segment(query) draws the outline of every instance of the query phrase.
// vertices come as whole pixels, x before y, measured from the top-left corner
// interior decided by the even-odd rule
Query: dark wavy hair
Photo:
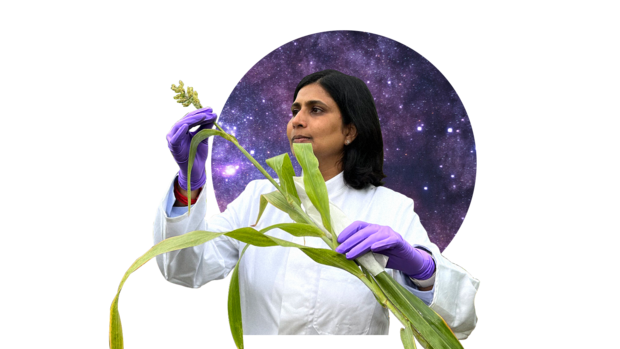
[[[313,83],[318,83],[331,97],[339,107],[343,121],[343,126],[353,123],[357,132],[356,138],[348,145],[344,147],[344,152],[341,162],[344,173],[344,179],[346,184],[355,189],[364,189],[370,184],[377,186],[383,186],[382,179],[386,177],[383,171],[383,163],[384,159],[382,135],[377,112],[371,92],[363,81],[358,78],[344,74],[332,69],[316,72],[305,77],[300,81],[295,90],[293,101],[295,100],[299,91],[304,87]]]

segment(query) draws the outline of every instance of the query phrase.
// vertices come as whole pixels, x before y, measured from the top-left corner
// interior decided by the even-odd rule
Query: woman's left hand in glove
[[[405,241],[400,234],[396,232],[389,227],[360,221],[356,221],[343,230],[338,237],[338,242],[342,244],[336,248],[336,252],[346,254],[347,259],[354,259],[370,251],[388,256],[387,268],[396,269],[401,271],[412,278],[420,280],[425,280],[431,277],[435,270],[435,264],[430,254],[423,250],[415,248]]]

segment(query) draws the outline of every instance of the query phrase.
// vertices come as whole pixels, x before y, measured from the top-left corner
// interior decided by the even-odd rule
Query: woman
[[[377,113],[370,91],[360,79],[327,69],[307,76],[296,87],[292,109],[292,117],[287,126],[287,137],[291,145],[298,142],[310,143],[319,162],[319,169],[325,180],[330,200],[355,222],[343,230],[338,237],[340,245],[337,250],[352,259],[370,251],[388,256],[386,266],[397,282],[424,301],[443,317],[459,339],[466,338],[476,325],[476,317],[473,301],[479,283],[465,271],[442,257],[436,245],[431,243],[414,210],[412,200],[382,186],[383,145]],[[277,247],[263,248],[249,247],[242,259],[239,272],[244,334],[388,334],[388,311],[376,302],[372,293],[353,276],[341,270],[316,263],[296,249]],[[209,108],[191,112],[174,125],[167,137],[170,151],[181,168],[158,212],[154,227],[155,242],[195,230],[224,232],[254,224],[258,215],[260,195],[274,191],[274,187],[266,180],[251,181],[242,194],[229,204],[225,212],[206,219],[207,206],[217,203],[206,203],[206,195],[198,188],[191,196],[197,198],[190,215],[187,214],[187,167],[189,144],[194,133],[188,132],[192,127],[211,128],[216,117]],[[158,266],[168,281],[190,287],[199,287],[212,280],[224,278],[234,267],[245,244],[224,236],[202,245],[158,256]],[[192,189],[201,187],[206,183],[205,162],[209,151],[204,141],[199,147],[192,172]],[[256,228],[292,221],[287,214],[269,205]],[[314,247],[327,247],[320,238],[295,238],[280,230],[272,230],[269,235]]]

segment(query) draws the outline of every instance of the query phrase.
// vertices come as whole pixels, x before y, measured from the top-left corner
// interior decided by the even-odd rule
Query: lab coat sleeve
[[[437,246],[429,240],[428,236],[420,221],[419,216],[413,211],[413,201],[408,198],[408,203],[402,206],[397,216],[407,218],[400,221],[404,223],[400,231],[404,238],[415,247],[424,249],[430,253],[435,261],[436,267],[435,283],[433,289],[432,301],[429,306],[443,318],[453,331],[458,339],[466,339],[476,326],[477,318],[474,305],[474,300],[480,282],[464,269],[442,256]],[[407,277],[401,272],[394,269],[394,277],[399,283],[404,284]],[[425,298],[418,296],[423,300]]]
[[[401,285],[411,293],[421,299],[425,304],[430,306],[433,300],[434,292],[434,288],[430,290],[426,291],[419,290],[417,286],[416,286],[408,276],[397,270],[393,270],[392,275],[395,281]]]
[[[163,275],[168,281],[188,287],[197,288],[213,280],[225,278],[234,267],[239,257],[239,242],[226,236],[221,236],[201,245],[171,252],[157,256],[157,263]],[[207,205],[217,205],[217,202],[207,203],[205,189],[201,192],[195,205],[192,205],[191,212],[173,217],[171,205],[174,201],[173,186],[173,181],[164,199],[158,208],[154,224],[153,236],[155,245],[166,238],[182,235],[195,230],[204,230],[214,232],[227,232],[247,225],[243,217],[244,207],[249,205],[253,195],[248,195],[254,186],[252,181],[239,197],[229,204],[225,212],[216,215],[206,220]],[[184,211],[175,210],[177,214]]]

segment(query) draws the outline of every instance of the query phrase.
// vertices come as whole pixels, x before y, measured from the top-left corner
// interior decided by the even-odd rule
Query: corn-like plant
[[[194,231],[161,241],[134,262],[123,277],[111,306],[110,319],[110,349],[123,349],[123,337],[118,305],[120,292],[129,275],[157,255],[202,244],[222,235],[247,243],[238,260],[250,245],[260,247],[279,246],[299,249],[315,262],[344,270],[354,275],[372,291],[377,301],[392,312],[405,327],[399,332],[405,349],[416,349],[414,336],[425,349],[462,348],[460,343],[443,319],[422,301],[399,284],[388,274],[377,260],[380,256],[369,253],[353,261],[334,251],[337,246],[336,234],[346,227],[350,221],[339,208],[329,202],[325,182],[318,168],[318,161],[313,153],[311,144],[293,144],[295,155],[303,170],[303,178],[296,177],[290,158],[286,153],[267,160],[267,164],[277,173],[280,183],[276,182],[252,156],[240,146],[236,138],[224,132],[216,123],[217,130],[209,129],[198,132],[192,139],[188,167],[188,195],[191,195],[191,170],[198,144],[209,136],[219,136],[233,143],[277,189],[260,197],[260,206],[257,223],[268,203],[285,212],[297,223],[285,223],[273,225],[260,230],[249,227],[240,228],[229,232]],[[232,272],[228,298],[228,310],[231,332],[237,348],[244,348],[238,274],[239,261]],[[329,248],[316,248],[304,246],[264,234],[273,229],[280,229],[296,237],[320,237]],[[201,108],[196,92],[190,86],[185,94],[181,80],[179,86],[171,85],[176,94],[175,99],[184,105],[194,104],[197,108]],[[299,191],[307,194],[300,196]]]

